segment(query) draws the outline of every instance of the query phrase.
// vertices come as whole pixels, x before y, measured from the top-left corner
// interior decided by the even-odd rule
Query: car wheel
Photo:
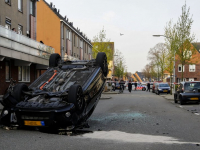
[[[23,100],[24,98],[23,90],[24,91],[28,91],[28,86],[27,85],[23,83],[21,83],[17,84],[15,87],[14,85],[13,92],[11,95],[19,102]]]
[[[55,54],[51,54],[49,60],[49,67],[57,67],[61,60],[61,58],[59,54],[57,53],[53,53]]]
[[[179,99],[180,101],[180,105],[184,105],[184,103],[182,99],[182,96],[180,96]]]
[[[106,57],[106,54],[104,52],[100,52],[97,54],[96,61],[96,62],[101,68],[105,77],[107,76],[108,72],[107,55]]]
[[[68,101],[69,103],[73,103],[75,106],[77,110],[82,110],[84,105],[83,93],[82,88],[80,85],[76,84],[74,85],[73,85],[69,88],[68,97]]]
[[[174,103],[177,103],[177,97],[178,96],[174,95]]]

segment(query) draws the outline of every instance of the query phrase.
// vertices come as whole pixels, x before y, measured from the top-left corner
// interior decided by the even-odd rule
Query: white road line
[[[184,108],[183,107],[179,105],[180,108]]]
[[[199,113],[193,113],[196,115],[200,115]]]

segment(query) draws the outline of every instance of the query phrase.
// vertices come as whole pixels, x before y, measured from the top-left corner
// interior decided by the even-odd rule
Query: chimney
[[[60,11],[60,10],[59,8],[58,11],[58,15]]]
[[[51,1],[50,4],[51,8],[53,5],[53,3]]]

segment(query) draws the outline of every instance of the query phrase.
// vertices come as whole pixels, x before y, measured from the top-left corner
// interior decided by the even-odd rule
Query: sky
[[[60,14],[64,16],[66,15],[69,20],[69,22],[73,22],[74,27],[78,27],[82,32],[86,34],[88,38],[92,41],[94,36],[96,36],[103,27],[106,31],[106,38],[115,43],[115,50],[119,50],[124,56],[128,72],[134,73],[137,71],[141,71],[149,62],[147,58],[149,50],[159,43],[164,42],[164,37],[153,37],[152,35],[158,34],[163,35],[164,33],[164,28],[171,19],[175,25],[182,12],[181,7],[186,3],[188,8],[190,8],[190,15],[194,21],[192,25],[191,33],[195,34],[196,39],[194,40],[200,42],[200,0],[72,0],[45,0],[50,4],[51,1],[55,7],[60,10]],[[120,37],[120,33],[125,34]]]

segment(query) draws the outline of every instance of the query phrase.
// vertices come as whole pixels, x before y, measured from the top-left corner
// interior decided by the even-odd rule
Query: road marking
[[[183,107],[179,105],[180,108],[184,108]]]
[[[172,137],[167,136],[153,135],[138,134],[134,133],[128,133],[120,131],[112,130],[114,131],[96,131],[92,133],[87,133],[77,137],[82,138],[87,138],[101,140],[109,140],[118,142],[131,143],[151,143],[156,144],[154,143],[172,144],[196,144],[200,142],[194,142],[180,141],[179,139]]]
[[[200,115],[199,113],[193,113],[196,115]]]

